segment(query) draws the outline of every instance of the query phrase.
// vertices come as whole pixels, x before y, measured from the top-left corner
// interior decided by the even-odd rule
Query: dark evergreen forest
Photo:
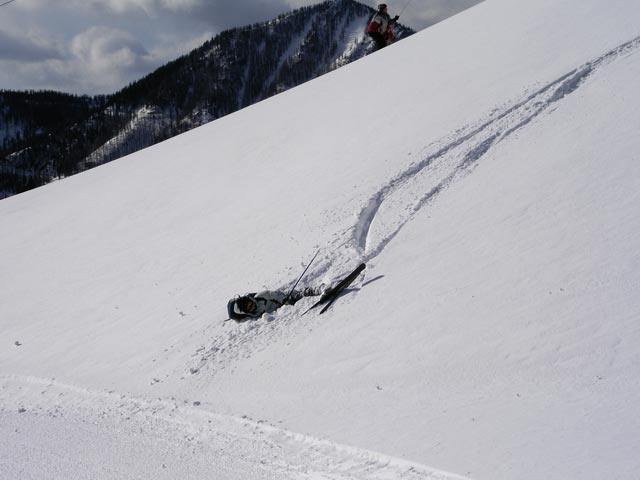
[[[366,55],[372,48],[370,40],[363,34],[347,53],[341,50],[346,44],[348,29],[361,24],[363,33],[368,19],[375,12],[370,8],[352,0],[332,0],[313,6],[299,9],[268,22],[224,31],[192,52],[166,64],[150,74],[111,95],[88,97],[49,91],[0,91],[0,198],[22,192],[110,161],[159,142],[291,88]],[[395,35],[399,40],[414,32],[397,24]]]

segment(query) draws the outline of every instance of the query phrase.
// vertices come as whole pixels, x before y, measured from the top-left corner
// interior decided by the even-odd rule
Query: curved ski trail
[[[501,142],[553,107],[582,86],[586,80],[606,65],[628,54],[636,53],[640,44],[640,37],[636,37],[542,87],[476,125],[470,125],[456,132],[451,140],[445,140],[431,148],[435,151],[425,154],[423,159],[397,175],[371,196],[360,212],[352,231],[350,243],[354,245],[362,261],[368,261],[380,254],[401,230],[420,210],[429,205],[445,190],[458,180],[469,174],[481,159]]]
[[[591,77],[612,62],[638,52],[640,45],[640,35],[529,93],[500,109],[496,109],[483,120],[466,126],[428,147],[420,160],[394,176],[367,199],[357,213],[355,221],[343,231],[337,233],[328,246],[320,248],[321,254],[302,281],[301,286],[325,284],[330,285],[360,262],[368,262],[377,257],[396,236],[419,212],[433,204],[440,194],[473,171],[475,167],[503,141],[561,103],[563,99],[577,91]],[[217,336],[196,352],[190,370],[193,374],[205,368],[217,370],[258,349],[267,348],[274,338],[289,335],[299,327],[295,313],[283,310],[278,313],[278,322],[260,322],[226,332],[227,337]]]

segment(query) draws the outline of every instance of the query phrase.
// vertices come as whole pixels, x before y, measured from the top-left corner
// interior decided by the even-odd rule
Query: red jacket
[[[373,17],[368,25],[367,32],[370,33],[376,32],[384,34],[388,27],[392,22],[390,16],[385,12],[377,12]]]
[[[383,35],[386,39],[388,44],[393,42],[395,38],[391,28],[394,23],[395,23],[395,19],[391,19],[389,15],[385,13],[378,12],[371,20],[368,25],[367,29],[367,33],[379,33]]]
[[[380,33],[380,31],[381,25],[373,20],[370,20],[372,21],[368,24],[367,31],[369,33],[373,33],[375,32]]]

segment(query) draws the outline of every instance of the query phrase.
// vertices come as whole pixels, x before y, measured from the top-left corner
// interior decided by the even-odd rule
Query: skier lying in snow
[[[266,313],[272,313],[284,305],[292,305],[304,297],[313,296],[321,296],[320,300],[310,307],[306,312],[322,304],[326,304],[324,308],[320,311],[320,315],[329,308],[333,302],[361,273],[366,267],[365,263],[361,263],[358,267],[334,286],[327,289],[323,287],[316,289],[309,287],[301,291],[292,290],[288,295],[281,291],[265,291],[258,293],[252,293],[229,300],[227,307],[229,318],[241,322],[251,319],[257,319]]]
[[[310,288],[306,288],[302,291],[295,290],[288,294],[279,290],[272,291],[268,290],[258,293],[250,293],[230,300],[227,305],[229,318],[241,322],[252,319],[257,319],[266,313],[272,313],[284,305],[293,305],[302,298],[310,296],[317,296],[322,295],[323,291]]]

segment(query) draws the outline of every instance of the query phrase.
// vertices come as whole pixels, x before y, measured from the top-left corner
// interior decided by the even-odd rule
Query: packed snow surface
[[[640,3],[623,0],[488,0],[466,12],[333,73],[173,139],[94,170],[0,202],[0,478],[43,479],[81,478],[298,479],[637,479],[640,444],[640,134]],[[328,285],[364,260],[368,269],[326,313],[301,315],[314,299],[307,299],[251,323],[226,322],[226,301],[237,294],[268,288],[290,288],[316,251],[321,252],[300,285]]]

